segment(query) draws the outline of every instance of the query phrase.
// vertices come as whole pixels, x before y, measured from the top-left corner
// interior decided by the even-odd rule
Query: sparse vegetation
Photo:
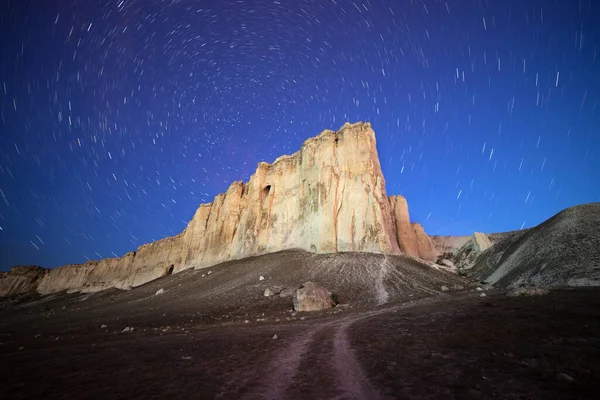
[[[332,293],[331,296],[331,298],[334,303],[334,305],[338,305],[339,303],[339,298],[337,293]]]

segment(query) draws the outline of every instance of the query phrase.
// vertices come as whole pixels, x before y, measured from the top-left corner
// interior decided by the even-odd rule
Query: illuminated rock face
[[[400,250],[405,254],[414,257],[419,258],[419,250],[416,233],[411,225],[407,201],[403,196],[390,196],[389,199],[390,202],[392,215],[395,223],[396,235]]]
[[[234,182],[225,194],[217,196],[209,212],[197,214],[201,221],[193,219],[184,235],[194,238],[186,242],[193,247],[181,267],[192,266],[200,268],[227,260],[294,248],[320,253],[351,251],[399,254],[399,248],[375,144],[375,134],[368,123],[343,126],[338,132],[326,131],[304,143],[301,150],[293,155],[280,157],[272,164],[260,163],[255,173],[246,184]]]
[[[224,194],[218,194],[212,203],[201,205],[186,228],[181,234],[148,244],[122,257],[60,267],[49,271],[42,279],[38,287],[39,293],[50,293],[62,290],[92,292],[112,287],[127,289],[188,268],[203,268],[229,260],[294,248],[320,253],[347,252],[364,252],[394,254],[406,253],[411,256],[430,260],[435,259],[434,249],[430,239],[419,225],[411,224],[405,198],[398,196],[388,198],[376,148],[375,134],[369,123],[347,124],[336,132],[327,130],[305,142],[299,152],[276,159],[272,164],[260,163],[248,183],[234,182]]]
[[[435,261],[440,254],[436,249],[431,239],[425,232],[423,226],[417,223],[410,224],[411,225],[415,234],[415,239],[418,250],[418,258],[429,261]]]
[[[389,198],[393,219],[395,223],[396,235],[400,250],[406,255],[428,261],[436,261],[438,257],[441,253],[436,249],[432,240],[425,232],[423,227],[417,223],[411,223],[406,199],[402,196],[390,196]]]

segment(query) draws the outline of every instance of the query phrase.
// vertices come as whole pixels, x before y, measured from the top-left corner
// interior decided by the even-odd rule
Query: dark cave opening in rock
[[[267,185],[263,190],[263,198],[269,197],[268,196],[269,194],[271,189],[271,185]]]

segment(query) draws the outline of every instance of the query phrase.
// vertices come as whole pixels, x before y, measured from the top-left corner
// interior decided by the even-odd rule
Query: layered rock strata
[[[142,246],[136,251],[122,257],[60,267],[50,270],[42,279],[37,289],[42,294],[65,290],[91,292],[113,287],[124,289],[135,287],[165,275],[189,268],[203,268],[226,261],[293,248],[319,253],[348,252],[363,252],[407,255],[432,261],[437,257],[437,251],[421,226],[410,222],[406,200],[401,196],[387,197],[376,147],[375,135],[369,123],[347,124],[336,132],[327,129],[317,136],[304,142],[300,151],[288,156],[279,157],[271,164],[261,162],[247,183],[234,182],[224,194],[218,194],[212,203],[201,205],[183,232],[176,236],[167,238]]]

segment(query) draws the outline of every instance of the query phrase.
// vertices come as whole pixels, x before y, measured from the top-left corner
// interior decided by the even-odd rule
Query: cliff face
[[[429,261],[435,261],[440,254],[436,249],[430,237],[426,234],[422,225],[418,223],[412,223],[411,226],[415,235],[415,239],[417,246],[419,254],[418,258]]]
[[[41,293],[50,293],[63,290],[91,292],[113,287],[125,289],[137,286],[168,274],[190,268],[203,268],[225,261],[287,249],[297,248],[317,253],[346,252],[364,252],[394,254],[406,253],[411,256],[429,260],[435,259],[433,245],[420,226],[411,225],[406,200],[401,196],[388,198],[376,148],[375,135],[369,123],[346,124],[337,132],[327,130],[305,142],[300,150],[292,155],[279,157],[273,164],[260,163],[248,183],[234,182],[225,193],[215,197],[213,203],[201,205],[182,234],[145,245],[123,257],[60,267],[52,270],[43,277],[37,289]]]
[[[396,235],[400,250],[405,254],[414,257],[419,258],[419,251],[415,233],[411,225],[407,201],[403,196],[391,196],[389,199],[393,218],[395,223]]]
[[[25,293],[34,292],[42,279],[48,270],[37,266],[14,266],[10,272],[4,272],[0,273],[0,297]]]
[[[272,164],[260,163],[248,183],[234,182],[225,194],[218,195],[212,204],[202,205],[182,235],[183,257],[174,261],[176,271],[190,267],[201,268],[225,261],[287,249],[297,248],[318,253],[353,251],[398,254],[399,250],[376,148],[375,136],[370,124],[346,124],[338,132],[326,131],[304,143],[301,150],[293,155],[280,157]]]
[[[375,135],[369,124],[347,124],[339,132],[325,131],[315,138],[307,140],[300,151],[290,156],[279,157],[272,165],[262,162],[247,184],[235,181],[225,195],[217,196],[208,215],[208,222],[191,220],[190,226],[206,226],[204,231],[196,234],[200,242],[185,262],[199,268],[230,259],[234,259],[286,249],[297,248],[319,253],[354,251],[397,254],[399,250],[375,143]]]
[[[389,200],[391,207],[392,216],[395,223],[397,241],[400,249],[406,255],[428,261],[436,261],[438,256],[441,254],[436,248],[432,240],[425,232],[422,226],[417,223],[411,223],[406,199],[402,196],[390,196]]]

